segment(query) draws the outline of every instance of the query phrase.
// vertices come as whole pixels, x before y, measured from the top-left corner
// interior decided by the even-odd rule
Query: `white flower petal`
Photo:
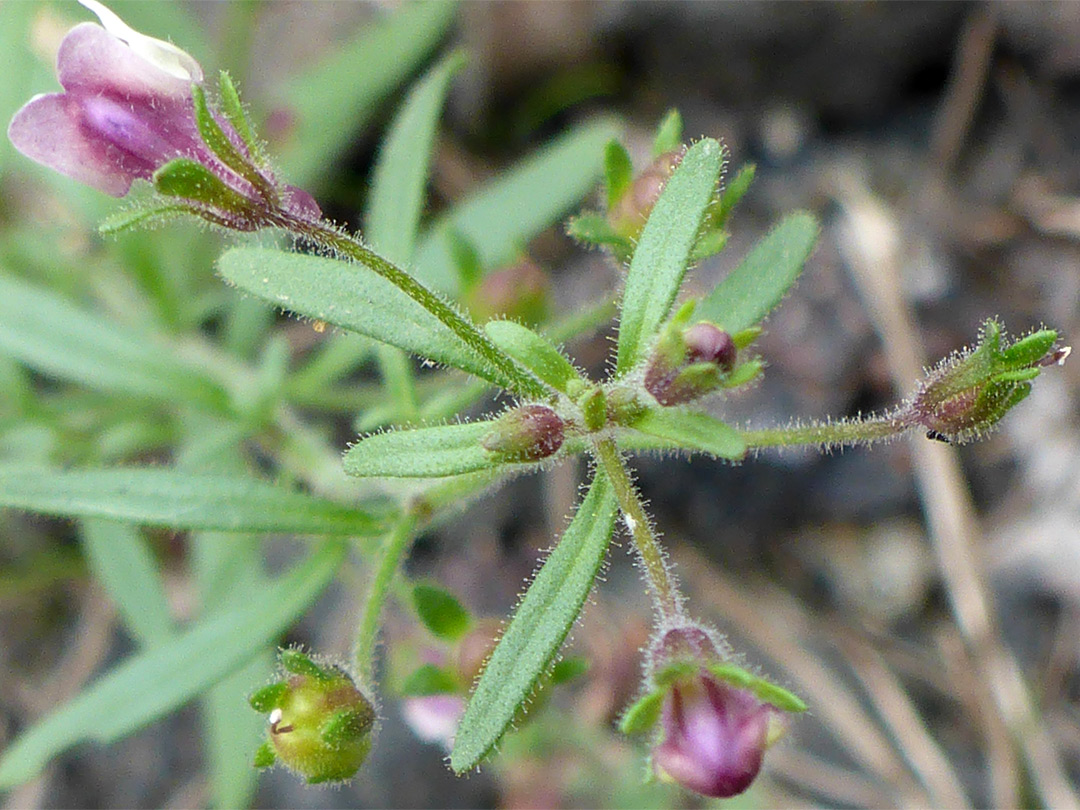
[[[103,27],[114,36],[125,42],[134,53],[173,77],[194,82],[200,82],[204,79],[201,67],[193,57],[171,43],[141,34],[130,27],[112,11],[97,0],[79,0],[80,4],[92,11],[99,19]]]

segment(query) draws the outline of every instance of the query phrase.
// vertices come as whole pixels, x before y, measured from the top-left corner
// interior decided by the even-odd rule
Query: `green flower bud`
[[[318,663],[297,650],[282,650],[278,660],[284,671],[282,679],[257,691],[248,701],[255,710],[268,713],[269,738],[255,755],[255,767],[267,767],[279,761],[310,784],[347,780],[356,774],[370,751],[376,718],[374,706],[343,668]]]
[[[921,384],[913,398],[900,409],[899,418],[907,424],[924,428],[929,438],[949,442],[963,443],[990,431],[1005,414],[1029,394],[1032,381],[1044,366],[1063,363],[1070,351],[1068,347],[1054,349],[1059,334],[1053,330],[1039,330],[1002,348],[1002,326],[991,319],[985,323],[976,347],[948,358],[935,367]]]

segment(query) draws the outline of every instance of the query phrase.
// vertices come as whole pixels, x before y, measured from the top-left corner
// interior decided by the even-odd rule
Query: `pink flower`
[[[422,696],[409,697],[402,704],[402,713],[407,724],[423,742],[438,743],[448,750],[451,748],[458,724],[465,708],[465,701],[462,696],[453,694],[435,694]]]
[[[775,711],[748,691],[720,681],[703,668],[697,675],[675,683],[665,696],[660,726],[663,736],[661,741],[653,750],[653,764],[659,775],[673,780],[688,789],[710,797],[730,797],[746,790],[758,774],[769,739],[770,716]]]
[[[271,172],[255,156],[232,125],[214,112],[209,114],[242,159],[226,166],[227,158],[209,147],[200,133],[192,92],[203,84],[203,71],[194,58],[171,44],[136,33],[96,0],[80,0],[98,15],[105,27],[92,23],[80,23],[65,36],[57,55],[57,76],[65,92],[35,96],[14,115],[7,132],[14,146],[26,156],[69,177],[111,195],[125,196],[136,179],[152,180],[156,171],[175,159],[184,158],[204,166],[226,189],[236,193],[222,211],[201,199],[204,209],[238,228],[249,229],[269,223],[266,215],[276,210],[306,219],[318,219],[319,209],[310,196],[300,190],[278,184]]]

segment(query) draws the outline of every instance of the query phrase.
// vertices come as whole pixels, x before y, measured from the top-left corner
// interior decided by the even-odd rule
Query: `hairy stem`
[[[550,393],[545,386],[521,368],[495,346],[482,331],[447,302],[408,273],[364,246],[358,238],[340,231],[324,223],[314,223],[283,215],[276,224],[294,234],[309,240],[323,248],[355,260],[393,284],[436,317],[473,351],[502,373],[511,389],[516,393],[537,398],[545,397]]]
[[[593,450],[610,481],[654,597],[655,606],[663,623],[670,623],[682,616],[682,596],[675,580],[668,568],[663,551],[659,543],[624,460],[612,439],[603,439],[594,443]]]
[[[912,427],[911,423],[892,415],[883,415],[864,419],[824,423],[813,423],[783,428],[740,431],[748,449],[809,445],[833,447],[883,440],[899,435]]]
[[[376,646],[382,609],[387,599],[392,582],[409,548],[415,533],[416,519],[412,514],[405,514],[384,539],[380,549],[378,563],[362,613],[353,653],[356,666],[364,682],[369,683],[373,680]]]

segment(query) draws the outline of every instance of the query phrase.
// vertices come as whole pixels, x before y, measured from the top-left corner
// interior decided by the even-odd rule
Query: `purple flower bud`
[[[528,462],[541,460],[554,454],[561,447],[564,437],[564,421],[552,408],[545,405],[531,404],[512,409],[499,418],[495,425],[482,441],[483,447],[508,462]]]
[[[730,373],[736,362],[737,348],[730,334],[711,323],[702,321],[684,329],[677,316],[658,340],[645,370],[644,387],[663,407],[689,402],[713,391],[722,383],[722,376]]]
[[[613,230],[625,237],[635,239],[640,233],[667,180],[681,162],[684,153],[680,150],[661,154],[635,178],[630,186],[609,211],[608,220]]]
[[[208,108],[205,115],[224,135],[216,146],[208,145],[201,132],[192,90],[203,85],[203,70],[193,58],[172,44],[141,35],[125,25],[118,17],[95,0],[83,0],[105,24],[82,23],[68,32],[57,53],[57,76],[65,92],[35,96],[16,113],[7,129],[10,141],[24,155],[71,178],[118,198],[127,194],[134,180],[153,180],[157,171],[179,158],[199,163],[228,190],[218,196],[229,205],[208,203],[205,196],[193,199],[172,191],[171,195],[186,200],[192,213],[204,213],[210,220],[249,230],[272,223],[275,213],[312,221],[320,216],[318,207],[307,193],[279,184],[225,117]],[[223,147],[241,156],[239,161],[224,154]]]
[[[688,789],[710,797],[730,797],[746,790],[758,774],[769,740],[770,720],[775,711],[748,691],[719,680],[704,669],[694,675],[677,680],[669,689],[664,700],[660,725],[662,737],[652,754],[653,765],[659,776],[673,780]]]

